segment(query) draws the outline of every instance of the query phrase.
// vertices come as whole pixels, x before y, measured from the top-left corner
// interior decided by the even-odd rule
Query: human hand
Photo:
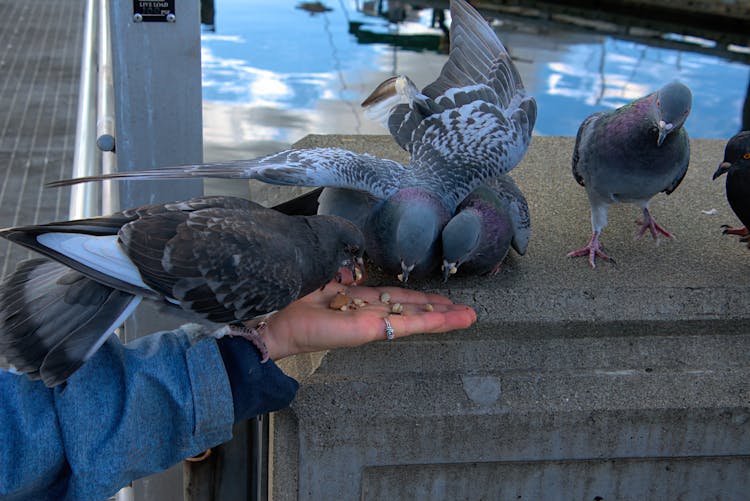
[[[400,338],[417,333],[437,333],[466,328],[476,321],[476,313],[468,306],[454,304],[445,296],[396,287],[347,286],[332,280],[323,288],[296,301],[267,319],[267,326],[260,331],[271,360],[278,360],[296,354],[345,347],[354,347],[378,340],[386,340],[386,325],[384,318],[388,317],[396,338]],[[350,298],[365,301],[366,305],[345,311],[329,308],[330,302],[340,291],[346,293]],[[393,303],[400,303],[404,308],[401,314],[390,313]],[[380,299],[383,292],[390,294],[390,304],[383,303]],[[253,327],[254,323],[248,322],[247,327]]]

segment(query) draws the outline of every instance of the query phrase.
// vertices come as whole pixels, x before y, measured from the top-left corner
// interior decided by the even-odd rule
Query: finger
[[[459,309],[445,312],[425,312],[418,315],[389,315],[388,318],[393,329],[395,338],[404,337],[419,333],[438,333],[467,328],[476,321],[476,314],[470,307],[464,307]],[[384,321],[381,335],[381,339],[385,339],[385,323]]]

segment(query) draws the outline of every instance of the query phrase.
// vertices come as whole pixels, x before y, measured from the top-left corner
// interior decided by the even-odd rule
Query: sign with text
[[[136,22],[174,22],[175,18],[175,0],[133,0],[133,17]]]

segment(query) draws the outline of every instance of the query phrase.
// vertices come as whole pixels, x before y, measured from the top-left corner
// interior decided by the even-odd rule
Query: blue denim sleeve
[[[25,377],[0,370],[0,500],[104,499],[132,480],[163,470],[185,458],[230,439],[235,407],[229,380],[216,340],[194,335],[199,332],[194,328],[153,334],[123,346],[117,339],[111,339],[61,387],[49,389],[38,381],[30,381]],[[243,361],[250,373],[263,374],[263,378],[252,377],[253,386],[243,387],[242,402],[252,402],[251,413],[261,414],[289,404],[296,390],[296,382],[282,373],[271,361],[261,365],[258,354],[251,351],[249,360]],[[262,397],[272,392],[277,393],[271,400]],[[288,393],[278,396],[279,387]]]

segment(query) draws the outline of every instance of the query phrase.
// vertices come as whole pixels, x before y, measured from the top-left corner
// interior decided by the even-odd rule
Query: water
[[[364,117],[358,104],[384,79],[396,73],[407,74],[421,87],[435,79],[447,56],[431,50],[412,50],[383,43],[360,43],[350,31],[350,21],[368,20],[381,35],[389,30],[383,19],[368,18],[358,11],[354,0],[324,0],[330,11],[313,15],[296,7],[299,0],[216,0],[215,32],[204,31],[202,38],[205,159],[210,160],[250,157],[281,150],[307,134],[381,134],[387,131]],[[750,77],[747,65],[699,53],[650,46],[598,34],[548,26],[503,21],[494,23],[498,34],[515,59],[525,85],[538,102],[539,114],[535,134],[574,136],[581,121],[595,111],[613,108],[650,92],[672,79],[679,79],[693,89],[694,105],[686,126],[692,138],[729,138],[741,128],[742,110]],[[429,24],[430,11],[422,11],[422,24]]]

